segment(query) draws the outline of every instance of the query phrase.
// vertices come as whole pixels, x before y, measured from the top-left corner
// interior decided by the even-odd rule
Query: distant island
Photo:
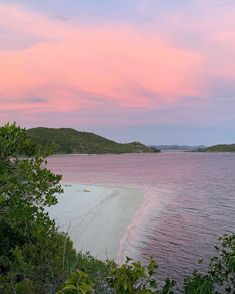
[[[158,149],[162,151],[172,151],[199,152],[235,152],[235,144],[218,144],[216,145],[215,145],[207,147],[203,145],[196,146],[180,145],[152,145],[149,147],[153,147]]]
[[[194,151],[199,152],[235,152],[235,144],[220,144],[212,146],[211,146],[204,148],[199,148]]]
[[[119,143],[105,138],[96,134],[87,132],[81,132],[74,129],[68,128],[50,128],[38,127],[38,128],[27,129],[27,135],[43,149],[48,146],[53,145],[55,154],[105,154],[112,153],[110,154],[133,153],[153,153],[160,152],[159,148],[145,146],[145,145],[138,142],[124,143]]]
[[[151,147],[154,147],[163,151],[191,151],[193,150],[205,148],[205,146],[203,145],[195,146],[183,145],[179,145],[173,144],[175,145],[151,145]]]

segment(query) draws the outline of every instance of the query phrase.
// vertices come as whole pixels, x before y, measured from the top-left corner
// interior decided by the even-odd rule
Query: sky
[[[71,127],[78,130],[94,132],[120,142],[140,141],[146,144],[166,144],[211,145],[219,143],[235,143],[235,0],[73,0],[0,0],[0,125],[15,121],[20,125],[27,128],[40,126],[51,127]]]

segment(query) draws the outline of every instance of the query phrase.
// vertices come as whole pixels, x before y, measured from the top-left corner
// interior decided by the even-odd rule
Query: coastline
[[[55,219],[56,223],[61,231],[68,232],[76,250],[85,252],[89,251],[92,255],[104,260],[107,259],[113,259],[117,261],[120,246],[127,229],[130,228],[135,214],[144,202],[144,194],[141,190],[134,188],[92,185],[74,184],[67,184],[63,183],[64,193],[58,196],[58,204],[49,208],[48,211],[50,216]]]
[[[139,155],[154,154],[158,154],[162,153],[162,151],[160,152],[132,152],[114,153],[67,153],[69,154],[58,153],[52,154],[48,157],[59,157],[76,156],[96,156],[113,155]]]

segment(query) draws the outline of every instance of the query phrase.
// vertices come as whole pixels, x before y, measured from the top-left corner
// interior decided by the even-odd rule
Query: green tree
[[[0,237],[0,288],[4,289],[6,293],[52,293],[64,280],[73,267],[76,260],[76,254],[72,247],[72,244],[67,235],[58,232],[54,221],[50,219],[48,215],[45,211],[45,207],[56,204],[57,200],[55,195],[61,193],[62,189],[59,183],[62,176],[54,174],[46,168],[46,157],[50,153],[38,154],[37,147],[27,136],[26,132],[15,124],[8,124],[0,128]]]

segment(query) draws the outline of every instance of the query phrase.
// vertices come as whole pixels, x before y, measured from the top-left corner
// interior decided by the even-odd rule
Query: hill
[[[219,145],[210,146],[206,148],[200,148],[195,151],[200,152],[235,152],[235,144],[217,144]]]
[[[27,132],[28,136],[33,139],[36,143],[40,145],[44,148],[52,144],[55,146],[55,154],[102,154],[113,153],[117,154],[124,153],[146,153],[161,152],[156,148],[152,147],[148,147],[138,142],[127,143],[123,144],[112,141],[100,136],[93,133],[86,132],[82,132],[69,128],[59,128],[61,129],[47,128],[40,127],[36,128],[28,129]]]

